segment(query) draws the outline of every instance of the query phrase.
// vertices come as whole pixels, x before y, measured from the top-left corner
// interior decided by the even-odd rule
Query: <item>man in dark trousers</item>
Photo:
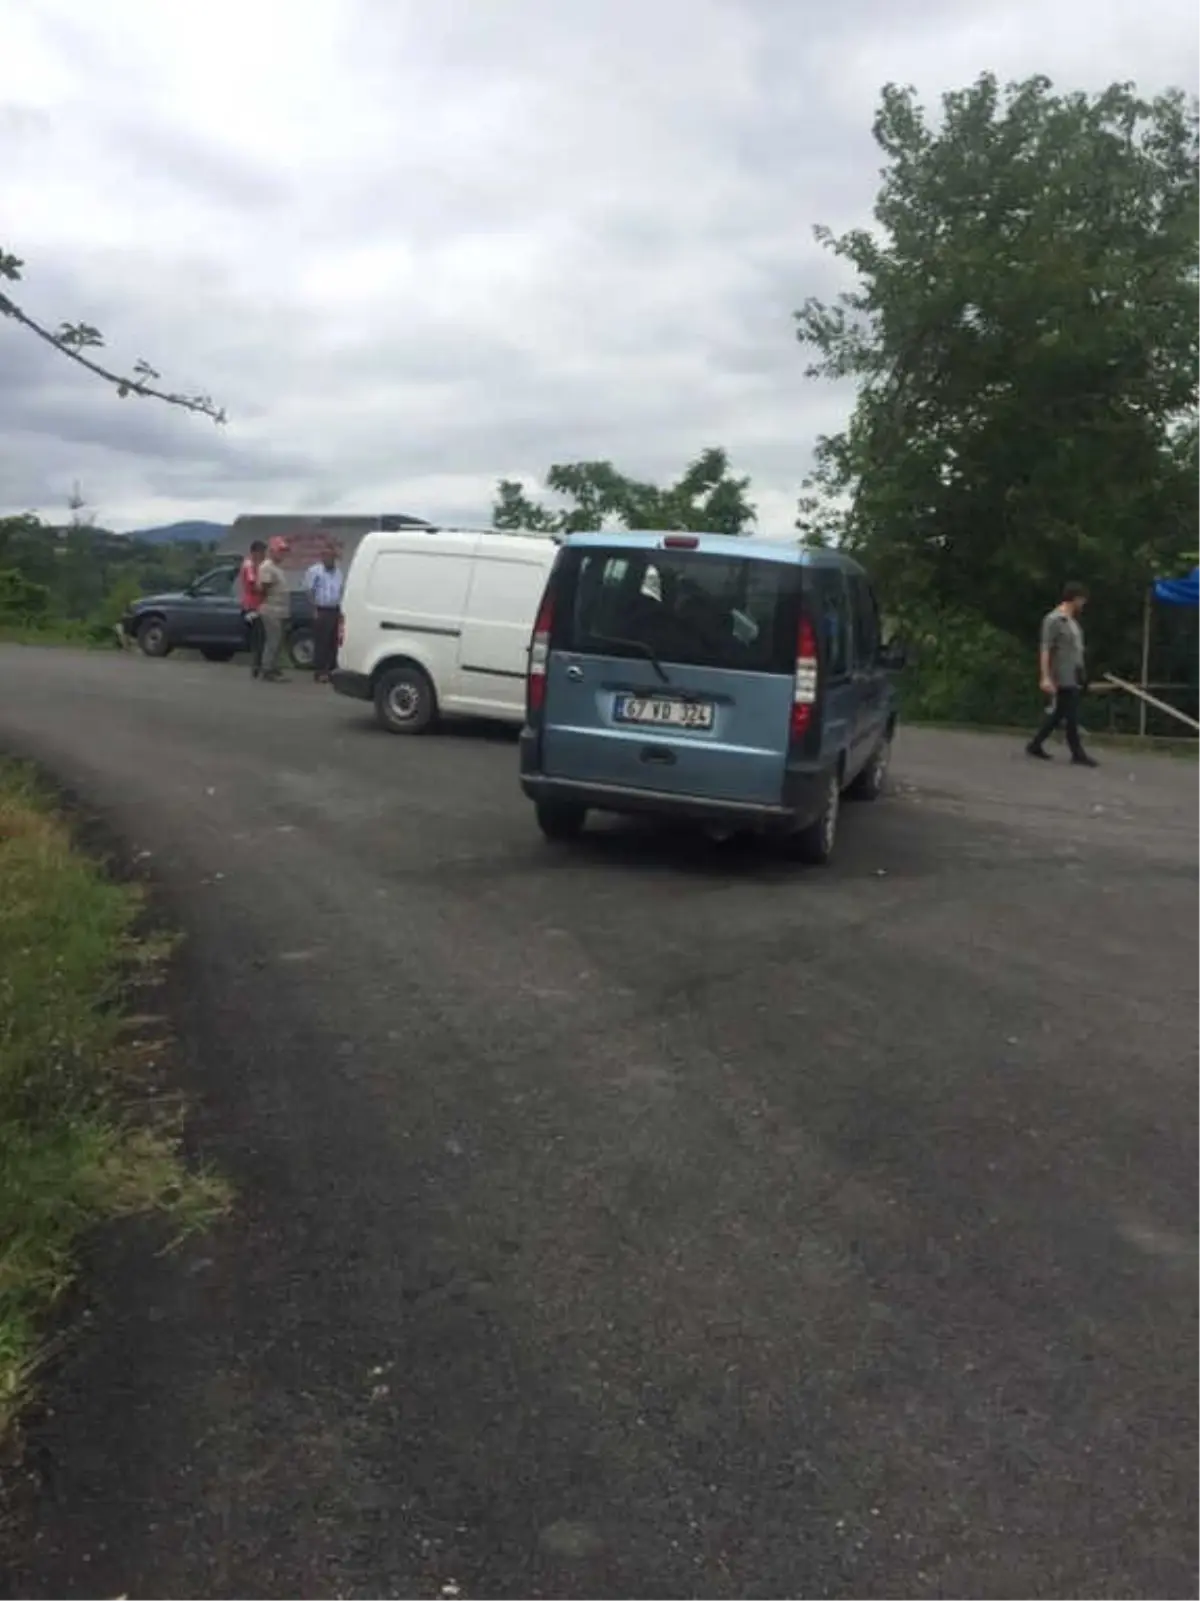
[[[1083,748],[1079,726],[1079,706],[1086,678],[1084,638],[1080,619],[1087,602],[1087,591],[1081,583],[1069,582],[1064,587],[1061,602],[1042,619],[1039,655],[1039,682],[1048,702],[1043,722],[1027,747],[1027,753],[1035,759],[1050,760],[1044,743],[1059,726],[1063,725],[1073,765],[1095,768],[1098,764]]]
[[[338,644],[337,640],[343,579],[338,563],[338,553],[335,545],[329,544],[324,547],[321,561],[308,568],[305,583],[314,612],[314,681],[329,683],[336,663]]]
[[[239,598],[250,651],[252,676],[258,678],[261,673],[264,642],[264,633],[261,611],[264,596],[259,581],[259,568],[266,555],[266,544],[258,539],[250,545],[248,555],[242,563],[239,574]]]

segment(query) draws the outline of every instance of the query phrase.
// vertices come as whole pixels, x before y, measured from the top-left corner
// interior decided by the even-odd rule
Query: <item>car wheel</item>
[[[293,666],[298,670],[304,671],[311,670],[315,661],[315,641],[312,631],[307,628],[299,628],[288,637],[288,652]]]
[[[558,801],[536,803],[536,814],[539,827],[546,839],[557,842],[565,842],[577,839],[584,827],[587,815],[586,808],[572,803]]]
[[[381,725],[391,733],[415,735],[424,732],[436,721],[437,710],[436,697],[432,683],[420,668],[413,666],[399,666],[383,672],[375,685],[374,700],[377,718]]]
[[[200,654],[207,660],[211,662],[227,662],[232,659],[234,652],[233,648],[208,646],[200,648]]]
[[[790,852],[796,859],[809,865],[824,866],[831,862],[836,841],[841,799],[841,777],[840,770],[836,769],[828,775],[820,814],[814,821],[792,835],[789,842]]]
[[[849,798],[859,801],[875,801],[885,792],[891,756],[892,736],[890,730],[879,743],[866,766],[845,792]]]
[[[172,648],[165,622],[160,618],[149,618],[140,624],[137,631],[137,640],[140,648],[147,657],[162,658],[169,654]]]

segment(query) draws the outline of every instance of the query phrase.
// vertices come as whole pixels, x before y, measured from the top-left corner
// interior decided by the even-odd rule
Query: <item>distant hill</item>
[[[169,545],[189,543],[219,543],[228,531],[227,525],[203,520],[177,522],[169,525],[131,531],[126,537],[157,545]]]

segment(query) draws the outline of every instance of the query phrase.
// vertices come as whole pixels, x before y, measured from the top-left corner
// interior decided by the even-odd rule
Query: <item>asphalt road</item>
[[[196,1100],[195,1144],[239,1185],[237,1216],[210,1238],[160,1258],[131,1230],[97,1248],[92,1319],[51,1379],[51,1410],[32,1442],[46,1490],[13,1580],[25,1595],[193,1596],[598,1595],[1176,1596],[1196,1594],[1196,767],[1114,755],[1098,773],[1029,764],[1011,744],[986,737],[903,733],[890,798],[846,812],[838,863],[826,872],[789,868],[761,849],[711,846],[617,825],[560,850],[545,846],[517,789],[513,740],[477,729],[404,742],[313,685],[255,686],[236,665],[0,650],[0,745],[40,757],[98,808],[159,883],[188,938],[176,982],[182,1077]]]

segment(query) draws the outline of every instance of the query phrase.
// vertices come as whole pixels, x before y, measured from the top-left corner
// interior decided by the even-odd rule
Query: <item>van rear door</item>
[[[686,548],[625,546],[616,540],[612,546],[565,549],[553,587],[554,611],[542,723],[541,767],[548,777],[747,804],[777,805],[781,802],[793,698],[801,576],[797,563]]]
[[[529,641],[539,603],[556,548],[551,542],[511,541],[499,534],[480,538],[462,624],[459,659],[462,709],[505,718],[520,717],[524,706]]]

